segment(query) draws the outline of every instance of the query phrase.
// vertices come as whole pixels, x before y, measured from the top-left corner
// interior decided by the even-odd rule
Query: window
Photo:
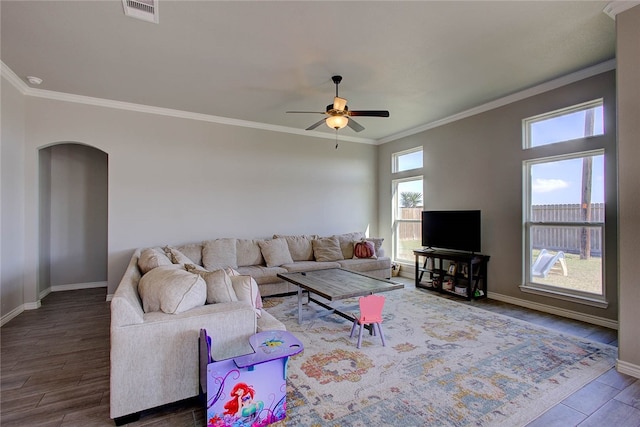
[[[396,173],[416,169],[421,169],[423,166],[423,152],[422,148],[418,148],[393,154],[392,157],[393,164],[392,167],[392,172]]]
[[[603,99],[589,102],[553,112],[530,118],[524,120],[525,135],[524,144],[525,148],[530,148],[587,137],[600,135],[604,134],[603,108]]]
[[[604,263],[605,187],[604,148],[585,152],[568,152],[559,156],[529,159],[524,162],[524,176],[525,198],[524,222],[525,258],[524,262],[525,280],[522,290],[550,295],[598,306],[606,306],[604,287]],[[602,131],[602,101],[582,105],[524,121],[525,148],[561,142],[570,139],[591,137]]]
[[[412,177],[393,181],[393,261],[408,262],[412,263],[414,259],[413,250],[421,247],[421,213],[423,209],[423,180],[421,176],[419,177]]]

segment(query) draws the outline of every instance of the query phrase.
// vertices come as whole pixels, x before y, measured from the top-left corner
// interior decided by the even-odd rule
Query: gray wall
[[[379,154],[379,172],[380,200],[378,205],[381,236],[391,241],[391,153],[419,146],[423,147],[424,205],[426,209],[482,209],[482,252],[491,256],[488,275],[488,292],[495,297],[502,296],[507,299],[516,299],[556,307],[606,319],[617,320],[617,258],[616,235],[615,118],[615,73],[611,71],[498,108],[419,133],[381,146]],[[603,309],[522,292],[519,287],[523,282],[522,186],[523,162],[528,154],[522,148],[522,119],[595,99],[604,97],[606,136],[598,139],[605,147],[607,177],[606,290],[609,306]],[[575,149],[595,149],[595,140],[571,143]],[[555,147],[548,146],[535,151],[540,156],[557,154]]]
[[[0,285],[1,315],[4,316],[21,306],[24,302],[23,292],[24,254],[24,162],[25,98],[11,85],[3,77],[0,82],[1,90],[0,177]]]
[[[304,137],[267,131],[37,98],[28,98],[26,111],[25,162],[25,222],[29,231],[25,239],[26,265],[38,265],[39,244],[38,169],[37,150],[59,142],[72,141],[88,145],[103,151],[109,156],[108,292],[113,293],[135,248],[154,245],[176,244],[220,237],[270,237],[275,233],[315,233],[323,235],[361,230],[377,235],[377,208],[376,180],[377,150],[375,146],[345,142],[335,151],[332,140]],[[38,282],[36,270],[26,269],[25,287]],[[35,288],[29,297],[37,299]]]
[[[620,251],[620,304],[619,359],[618,368],[640,378],[640,342],[638,328],[638,313],[640,305],[640,263],[637,258],[640,252],[640,168],[638,164],[640,155],[640,5],[635,7],[617,16],[617,33],[618,123],[619,165],[618,169],[620,209],[619,245]]]

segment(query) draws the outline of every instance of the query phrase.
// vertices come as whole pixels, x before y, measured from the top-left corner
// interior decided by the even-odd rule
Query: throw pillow
[[[369,241],[373,242],[375,250],[376,256],[382,256],[380,252],[382,247],[382,244],[384,240],[384,238],[379,238],[367,237],[366,240]]]
[[[208,270],[212,271],[221,268],[225,268],[229,267],[233,268],[237,268],[236,246],[236,238],[222,238],[204,242],[202,257],[202,265]]]
[[[235,301],[239,301],[233,288],[230,276],[226,273],[224,269],[217,269],[219,270],[209,271],[195,270],[194,272],[202,277],[206,281],[207,295],[206,302],[209,304]]]
[[[353,258],[353,242],[357,240],[361,240],[365,238],[364,233],[360,232],[351,232],[353,233],[348,233],[337,235],[336,236],[338,239],[343,255],[343,259],[349,259]]]
[[[257,317],[261,317],[262,301],[257,283],[255,281],[251,276],[243,275],[231,276],[231,280],[233,288],[239,301],[245,301],[250,302],[256,313]]]
[[[202,251],[203,247],[202,243],[196,243],[194,244],[189,244],[177,246],[176,249],[178,250],[192,261],[195,265],[202,265]]]
[[[142,251],[139,256],[138,261],[138,266],[140,270],[143,275],[152,270],[160,266],[172,265],[171,261],[164,253],[159,250],[152,248],[147,248]]]
[[[266,263],[267,267],[276,267],[285,264],[291,264],[293,261],[286,241],[283,237],[269,240],[258,241],[261,251]]]
[[[185,269],[190,272],[196,274],[209,272],[209,270],[205,269],[205,268],[198,265],[192,264],[184,264]]]
[[[162,311],[170,314],[177,314],[199,306],[204,305],[207,295],[207,287],[203,278],[198,275],[170,266],[166,267],[158,267],[145,274],[140,280],[138,286],[138,291],[143,303],[143,310],[146,312]]]
[[[367,240],[362,240],[360,241],[353,242],[354,250],[354,254],[353,258],[373,259],[377,259],[374,242]]]
[[[274,235],[273,238],[284,238],[286,241],[293,261],[313,261],[314,259],[312,241],[318,236],[306,235],[294,235],[290,236],[282,235]]]
[[[229,268],[225,268],[225,272],[230,276],[237,276],[241,275],[238,271],[232,268],[228,267]]]
[[[236,239],[237,267],[259,265],[264,265],[264,259],[259,245],[260,239]]]
[[[167,256],[171,259],[172,263],[177,264],[192,264],[195,262],[192,260],[177,249],[167,245],[164,249]]]
[[[331,261],[342,260],[344,259],[342,251],[337,236],[330,236],[332,237],[321,238],[312,240],[312,243],[314,255],[316,261]]]

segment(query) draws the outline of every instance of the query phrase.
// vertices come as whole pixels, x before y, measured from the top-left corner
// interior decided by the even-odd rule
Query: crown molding
[[[466,118],[495,109],[560,87],[612,70],[616,68],[616,60],[613,59],[538,85],[472,108],[450,116],[398,133],[389,136],[378,140],[378,144],[382,144],[390,142],[454,122]]]
[[[640,5],[640,1],[634,0],[617,0],[611,2],[607,4],[603,10],[604,13],[614,20],[615,20],[617,15],[635,6]]]
[[[84,96],[46,90],[31,88],[10,69],[5,63],[0,61],[2,75],[24,95],[42,98],[83,104],[173,117],[276,132],[336,140],[336,134],[316,131],[309,131],[288,127],[197,113],[165,108]],[[348,136],[338,134],[338,141],[343,141],[376,145],[380,145],[413,135],[519,101],[611,70],[616,69],[616,60],[612,59],[555,79],[447,117],[379,139],[372,139]],[[627,3],[640,4],[640,1],[620,1],[615,3]],[[624,10],[633,7],[627,5]],[[617,13],[623,11],[618,7]]]
[[[320,138],[335,140],[336,134],[316,131],[306,131],[301,129],[237,119],[172,109],[92,97],[34,88],[30,87],[11,70],[4,62],[0,62],[2,75],[25,96],[103,107],[185,119],[201,121],[248,128]],[[376,139],[355,137],[338,134],[337,139],[342,141],[377,145]]]
[[[26,95],[29,89],[28,85],[13,72],[4,62],[0,61],[0,75],[8,80],[21,94]]]

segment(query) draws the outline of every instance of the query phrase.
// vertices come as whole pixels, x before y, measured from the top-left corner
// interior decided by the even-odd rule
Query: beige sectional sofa
[[[294,286],[277,277],[278,273],[306,271],[333,268],[344,268],[381,278],[391,278],[391,259],[385,256],[381,238],[365,238],[364,233],[354,232],[325,237],[313,235],[296,235],[292,236],[274,235],[272,239],[245,239],[227,238],[211,240],[200,243],[177,246],[176,248],[197,264],[209,269],[223,267],[235,268],[239,273],[252,276],[256,280],[262,297],[297,291]],[[354,258],[354,243],[364,239],[371,241],[375,246],[375,256],[370,258]],[[275,243],[285,241],[290,259],[278,251]],[[321,249],[330,248],[336,239],[340,249],[318,258],[318,254],[327,254]]]
[[[368,239],[367,244],[376,251],[366,258],[354,258],[354,243],[364,239],[363,233],[350,233],[324,238],[313,236],[275,236],[271,239],[240,239],[232,238],[214,239],[199,243],[136,250],[111,301],[110,415],[119,425],[135,418],[143,410],[196,396],[199,392],[198,333],[204,327],[212,338],[212,356],[216,361],[252,352],[247,338],[262,330],[285,329],[282,323],[260,308],[261,297],[296,291],[293,286],[276,277],[278,273],[334,268],[345,268],[383,278],[391,277],[390,259],[384,256],[380,239]],[[234,298],[224,299],[212,304],[209,276],[222,272],[227,289],[233,285]]]

